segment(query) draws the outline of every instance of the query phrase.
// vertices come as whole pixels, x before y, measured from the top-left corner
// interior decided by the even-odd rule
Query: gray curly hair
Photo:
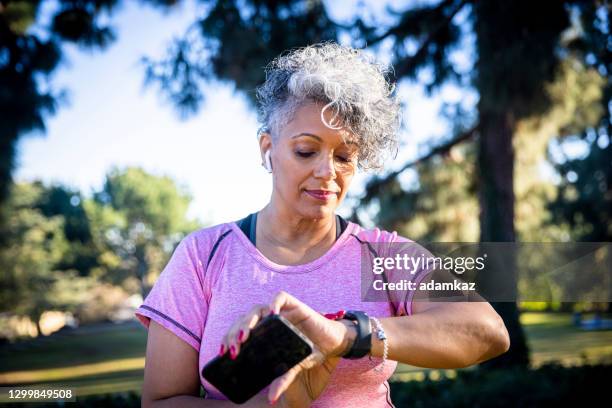
[[[306,103],[313,102],[325,104],[321,112],[321,121],[332,130],[344,128],[356,135],[359,148],[358,159],[358,167],[362,169],[381,169],[385,152],[398,151],[398,132],[401,124],[400,104],[395,93],[395,85],[388,82],[384,76],[390,70],[361,51],[332,42],[324,42],[300,48],[294,49],[284,55],[280,55],[266,67],[266,81],[256,89],[259,120],[262,125],[258,131],[258,137],[264,132],[270,133],[273,140],[277,139],[281,128],[292,120],[296,110]],[[329,124],[325,121],[323,113],[330,108],[334,109],[334,114]]]

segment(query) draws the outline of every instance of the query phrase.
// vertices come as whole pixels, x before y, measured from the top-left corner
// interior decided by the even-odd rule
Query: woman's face
[[[344,197],[356,171],[358,146],[350,140],[355,136],[344,129],[336,130],[328,128],[321,122],[321,104],[309,103],[299,108],[296,112],[293,120],[281,129],[279,137],[272,145],[271,152],[274,186],[273,196],[275,200],[279,200],[290,209],[305,217],[318,219],[332,216]],[[270,146],[271,140],[268,134],[264,134],[261,141],[262,157]],[[325,113],[325,119],[329,124],[333,114],[329,108]],[[347,143],[342,139],[344,134]]]

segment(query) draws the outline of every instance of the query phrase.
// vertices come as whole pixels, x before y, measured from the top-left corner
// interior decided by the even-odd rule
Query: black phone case
[[[234,403],[241,404],[247,401],[268,385],[275,379],[285,373],[312,353],[313,345],[309,339],[287,320],[279,315],[270,315],[259,322],[251,331],[247,340],[241,344],[240,352],[235,360],[231,360],[228,352],[209,361],[202,369],[202,376]]]

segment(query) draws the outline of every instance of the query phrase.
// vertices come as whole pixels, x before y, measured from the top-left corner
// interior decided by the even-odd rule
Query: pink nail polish
[[[237,359],[236,358],[236,349],[234,345],[231,345],[230,348],[230,358],[233,360]]]
[[[244,332],[242,329],[239,332],[238,336],[238,340],[241,341],[243,340]]]
[[[219,354],[220,356],[224,354],[225,352],[225,345],[223,344],[222,343],[220,349]]]

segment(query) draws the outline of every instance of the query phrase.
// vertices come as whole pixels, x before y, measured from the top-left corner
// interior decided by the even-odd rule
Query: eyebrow
[[[320,136],[313,134],[305,132],[302,132],[291,137],[291,139],[294,139],[303,136],[308,136],[316,139],[321,142],[323,142],[323,140]],[[349,141],[345,143],[348,145],[356,145],[358,144],[352,141]]]

